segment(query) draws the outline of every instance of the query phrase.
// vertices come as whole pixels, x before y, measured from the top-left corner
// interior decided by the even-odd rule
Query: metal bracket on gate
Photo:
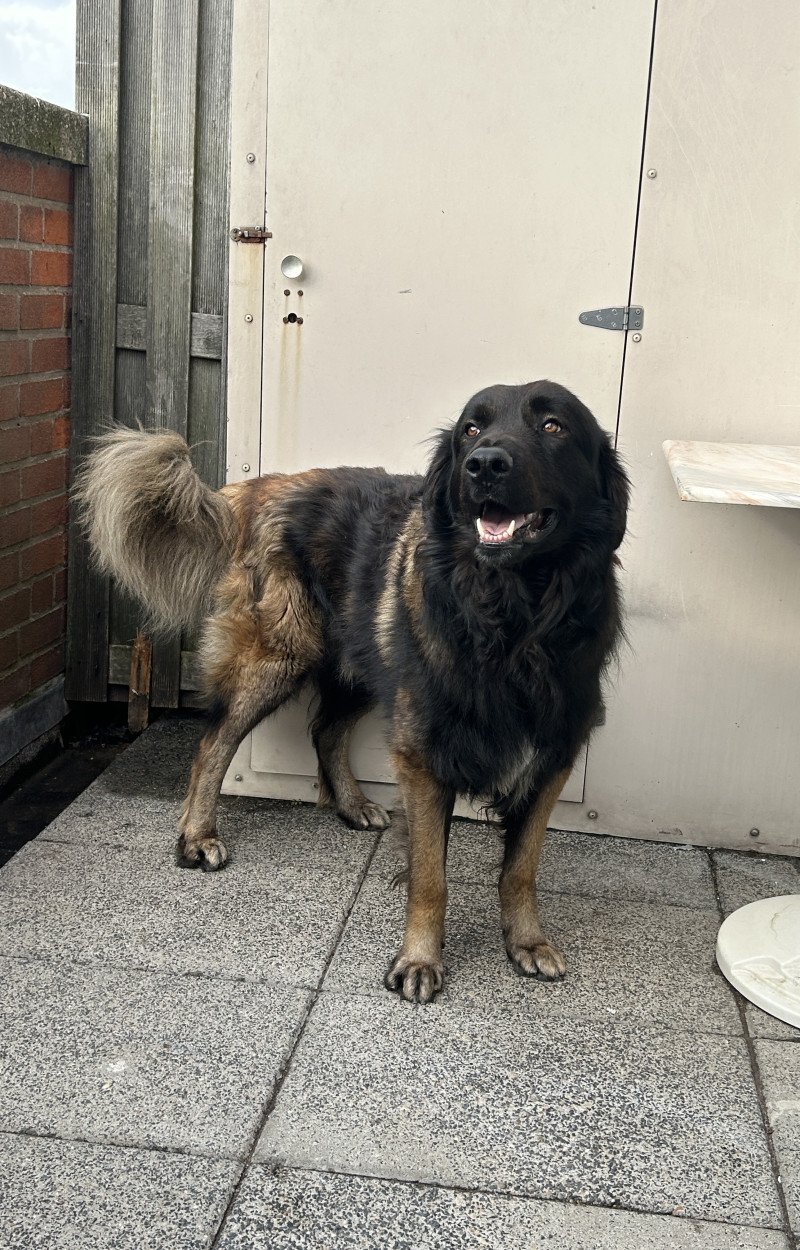
[[[640,306],[618,306],[591,310],[583,312],[579,315],[579,321],[583,324],[603,329],[624,331],[641,329],[643,323],[644,309]]]
[[[230,230],[230,238],[237,243],[264,243],[269,239],[273,237],[271,232],[264,227],[256,226],[244,227],[234,228]]]

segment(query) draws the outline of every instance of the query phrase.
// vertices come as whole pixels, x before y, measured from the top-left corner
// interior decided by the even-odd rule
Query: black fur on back
[[[416,748],[437,777],[459,793],[486,797],[502,818],[523,806],[555,774],[571,765],[602,709],[601,676],[622,635],[615,552],[624,534],[629,484],[611,443],[587,408],[570,391],[547,381],[517,387],[495,386],[471,399],[455,426],[440,433],[425,478],[361,469],[323,470],[288,506],[285,539],[306,585],[324,613],[326,652],[317,680],[327,693],[323,715],[330,720],[335,705],[379,703],[391,720],[401,697],[410,710]],[[475,519],[485,506],[546,518],[541,531],[517,530],[512,541],[496,549],[479,543]],[[513,467],[491,484],[477,483],[466,466],[478,448],[503,451]],[[398,567],[391,554],[402,534],[413,535],[413,548]],[[376,620],[389,601],[393,610],[381,644]]]

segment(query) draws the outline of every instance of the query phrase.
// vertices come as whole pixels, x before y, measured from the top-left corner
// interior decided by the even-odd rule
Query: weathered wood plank
[[[147,420],[157,428],[169,428],[187,436],[190,357],[192,281],[198,30],[198,0],[186,0],[176,7],[173,0],[153,0],[153,49],[151,98],[150,197],[148,253],[147,387]],[[179,705],[179,642],[159,643],[154,649],[152,701],[158,707]]]
[[[124,0],[121,22],[119,201],[121,227],[118,254],[118,301],[123,304],[146,305],[148,289],[148,237],[153,18],[153,0]]]
[[[90,115],[90,165],[75,171],[75,261],[73,338],[72,471],[82,460],[87,442],[108,420],[114,400],[116,279],[118,228],[118,155],[120,20],[120,0],[108,0],[100,7],[91,0],[78,0],[76,20],[76,110]],[[105,701],[107,689],[109,602],[108,581],[94,569],[73,508],[69,526],[69,559],[66,693],[74,700]]]
[[[113,644],[109,649],[108,684],[128,687],[130,678],[132,653],[132,644]],[[199,692],[203,689],[199,674],[199,658],[196,651],[182,650],[180,654],[180,686],[182,692]]]
[[[139,633],[134,640],[131,649],[128,708],[128,728],[131,733],[141,733],[147,726],[149,719],[152,658],[152,644],[149,638]]]
[[[192,312],[191,317],[190,346],[190,356],[221,361],[223,344],[223,319],[222,315]],[[147,351],[147,310],[145,306],[119,303],[117,307],[117,348],[139,351]]]

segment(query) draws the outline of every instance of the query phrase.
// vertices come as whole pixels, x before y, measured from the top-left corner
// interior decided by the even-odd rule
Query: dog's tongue
[[[519,514],[514,516],[506,510],[497,506],[487,505],[481,515],[482,528],[485,533],[494,536],[501,536],[507,532],[513,519],[515,528],[523,523],[526,514]]]

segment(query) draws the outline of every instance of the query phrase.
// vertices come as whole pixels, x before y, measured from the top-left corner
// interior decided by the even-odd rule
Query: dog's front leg
[[[427,1003],[441,990],[444,978],[442,951],[447,893],[445,870],[447,841],[456,793],[437,781],[416,752],[396,751],[394,756],[409,832],[409,871],[405,931],[402,949],[394,959],[384,978],[384,984],[408,1001]]]
[[[507,818],[504,861],[499,883],[502,923],[508,957],[521,974],[545,980],[563,979],[566,967],[562,952],[547,940],[540,924],[536,892],[536,877],[539,859],[549,817],[569,774],[568,768],[550,779],[537,794],[532,804],[521,813],[513,813]]]

